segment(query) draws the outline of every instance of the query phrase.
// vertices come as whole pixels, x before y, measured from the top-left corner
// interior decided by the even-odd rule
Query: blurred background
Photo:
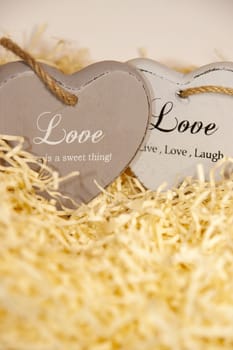
[[[233,0],[0,0],[0,35],[11,34],[13,38],[21,42],[26,39],[37,25],[47,24],[46,37],[67,39],[72,41],[77,47],[88,47],[94,60],[112,59],[124,61],[139,56],[138,49],[142,48],[144,53],[149,57],[161,62],[176,65],[201,65],[215,61],[228,60],[233,60],[233,48],[232,44],[233,30]]]

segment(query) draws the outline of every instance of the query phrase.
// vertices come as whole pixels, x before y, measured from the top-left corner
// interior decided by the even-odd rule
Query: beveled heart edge
[[[233,73],[233,62],[227,61],[215,62],[204,65],[198,68],[194,69],[187,73],[183,73],[171,68],[152,59],[146,58],[134,58],[126,62],[134,67],[138,70],[144,72],[142,71],[148,72],[148,65],[153,65],[156,70],[156,75],[162,79],[165,79],[174,84],[182,86],[183,85],[188,85],[198,78],[202,76],[213,72],[220,71],[224,71]],[[137,65],[140,65],[141,67],[137,69]]]

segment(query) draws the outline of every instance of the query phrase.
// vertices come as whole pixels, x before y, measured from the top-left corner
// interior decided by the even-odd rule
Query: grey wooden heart
[[[144,138],[147,128],[151,111],[149,94],[143,79],[134,68],[119,62],[106,61],[94,64],[72,75],[65,75],[53,68],[43,65],[46,71],[60,84],[67,90],[77,95],[79,99],[77,105],[73,107],[65,105],[53,96],[31,69],[22,62],[9,63],[0,67],[0,135],[17,135],[24,136],[27,141],[27,150],[40,157],[45,157],[50,165],[63,176],[73,171],[80,171],[80,176],[73,178],[62,184],[60,189],[63,195],[72,197],[77,203],[88,202],[100,192],[94,180],[102,187],[109,185],[129,164],[137,152]]]

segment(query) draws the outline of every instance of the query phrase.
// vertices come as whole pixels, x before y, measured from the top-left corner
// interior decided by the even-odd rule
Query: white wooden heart
[[[171,186],[179,184],[185,176],[196,176],[197,164],[202,163],[206,174],[217,161],[225,156],[233,156],[233,142],[232,138],[233,122],[233,96],[213,93],[204,93],[184,98],[179,97],[178,92],[191,87],[197,87],[209,85],[214,85],[233,88],[233,63],[218,63],[207,65],[189,74],[178,73],[150,59],[136,59],[128,62],[138,69],[147,82],[151,92],[152,100],[152,119],[148,128],[147,136],[137,156],[131,164],[131,169],[146,187],[154,190],[165,181]]]

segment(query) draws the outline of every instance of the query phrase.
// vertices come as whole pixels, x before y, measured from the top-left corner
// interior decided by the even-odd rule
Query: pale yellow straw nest
[[[146,192],[137,179],[126,173],[116,180],[110,188],[88,205],[81,207],[68,218],[56,210],[53,202],[49,202],[35,193],[35,189],[47,189],[51,192],[56,191],[59,181],[56,174],[51,171],[49,177],[33,172],[29,167],[34,158],[22,150],[22,140],[18,138],[18,145],[13,149],[4,141],[0,141],[0,332],[0,350],[108,350],[112,349],[131,350],[200,350],[233,349],[233,178],[223,179],[216,183],[214,179],[215,169],[210,174],[210,181],[205,181],[200,168],[198,181],[187,178],[179,188],[165,192]],[[53,64],[67,73],[83,66],[82,51],[71,50],[62,43],[41,55],[45,61]],[[223,169],[226,163],[216,165],[218,169]],[[11,166],[5,167],[2,160]]]

